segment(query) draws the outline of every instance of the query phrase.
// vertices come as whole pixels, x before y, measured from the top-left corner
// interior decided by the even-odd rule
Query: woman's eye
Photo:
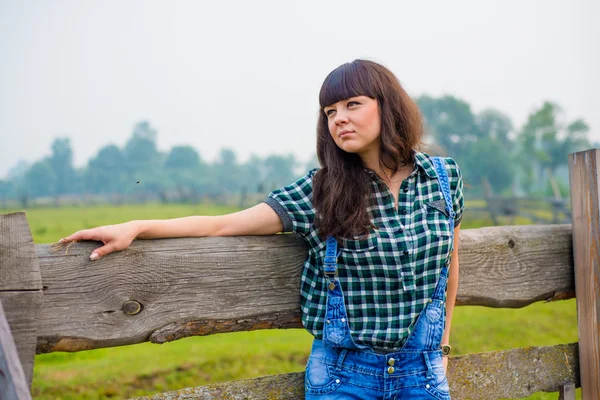
[[[348,103],[348,107],[355,106],[353,105],[357,105],[361,104],[356,101],[351,101],[349,102]]]
[[[336,111],[332,109],[328,109],[330,110],[326,110],[325,112],[327,116],[329,116],[334,115],[332,114]]]

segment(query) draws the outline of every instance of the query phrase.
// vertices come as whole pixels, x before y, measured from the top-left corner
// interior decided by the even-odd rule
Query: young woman
[[[295,232],[303,236],[309,248],[301,279],[301,303],[303,326],[315,336],[306,371],[305,399],[451,399],[446,374],[451,319],[458,283],[458,237],[464,204],[460,169],[451,158],[435,158],[418,151],[423,133],[420,112],[390,70],[372,61],[356,60],[336,68],[326,77],[320,92],[320,109],[317,130],[317,154],[322,168],[313,170],[289,186],[273,191],[263,203],[243,211],[223,216],[194,216],[176,219],[135,221],[80,231],[60,241],[95,240],[105,243],[91,254],[92,261],[128,246],[134,239],[201,236],[265,235],[281,232]]]

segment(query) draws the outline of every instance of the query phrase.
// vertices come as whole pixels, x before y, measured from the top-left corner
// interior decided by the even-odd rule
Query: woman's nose
[[[335,123],[338,124],[342,123],[346,123],[348,120],[346,113],[342,112],[337,112],[335,116]]]

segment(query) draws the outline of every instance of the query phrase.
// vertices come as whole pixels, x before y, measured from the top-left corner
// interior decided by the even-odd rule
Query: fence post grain
[[[41,275],[35,248],[25,213],[20,213],[0,215],[0,296],[5,314],[29,387],[31,387],[34,361],[37,343],[37,331],[39,315],[43,300]]]
[[[569,171],[572,215],[574,270],[578,321],[579,343],[580,377],[583,399],[596,399],[600,391],[600,229],[600,149],[593,149],[582,152],[573,153],[569,155]]]

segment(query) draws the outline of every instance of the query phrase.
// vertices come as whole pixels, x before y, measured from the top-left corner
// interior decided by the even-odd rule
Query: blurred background
[[[426,122],[428,152],[454,157],[463,170],[467,203],[462,229],[493,225],[570,222],[567,154],[600,146],[600,26],[593,22],[600,13],[600,3],[591,0],[410,2],[389,1],[173,1],[0,1],[0,213],[26,210],[35,243],[51,243],[79,229],[143,218],[168,218],[194,214],[220,214],[255,205],[274,189],[287,184],[318,164],[314,153],[319,89],[326,75],[340,64],[360,57],[378,61],[392,70],[420,107]],[[252,376],[303,370],[310,348],[311,336],[300,330],[232,334],[186,339],[160,346],[147,344],[75,353],[54,353],[37,357],[33,391],[35,398],[121,398]],[[575,301],[570,300],[548,304],[537,304],[518,310],[489,310],[479,307],[457,307],[451,340],[458,354],[577,341]],[[557,398],[555,394],[535,394],[531,399]]]

